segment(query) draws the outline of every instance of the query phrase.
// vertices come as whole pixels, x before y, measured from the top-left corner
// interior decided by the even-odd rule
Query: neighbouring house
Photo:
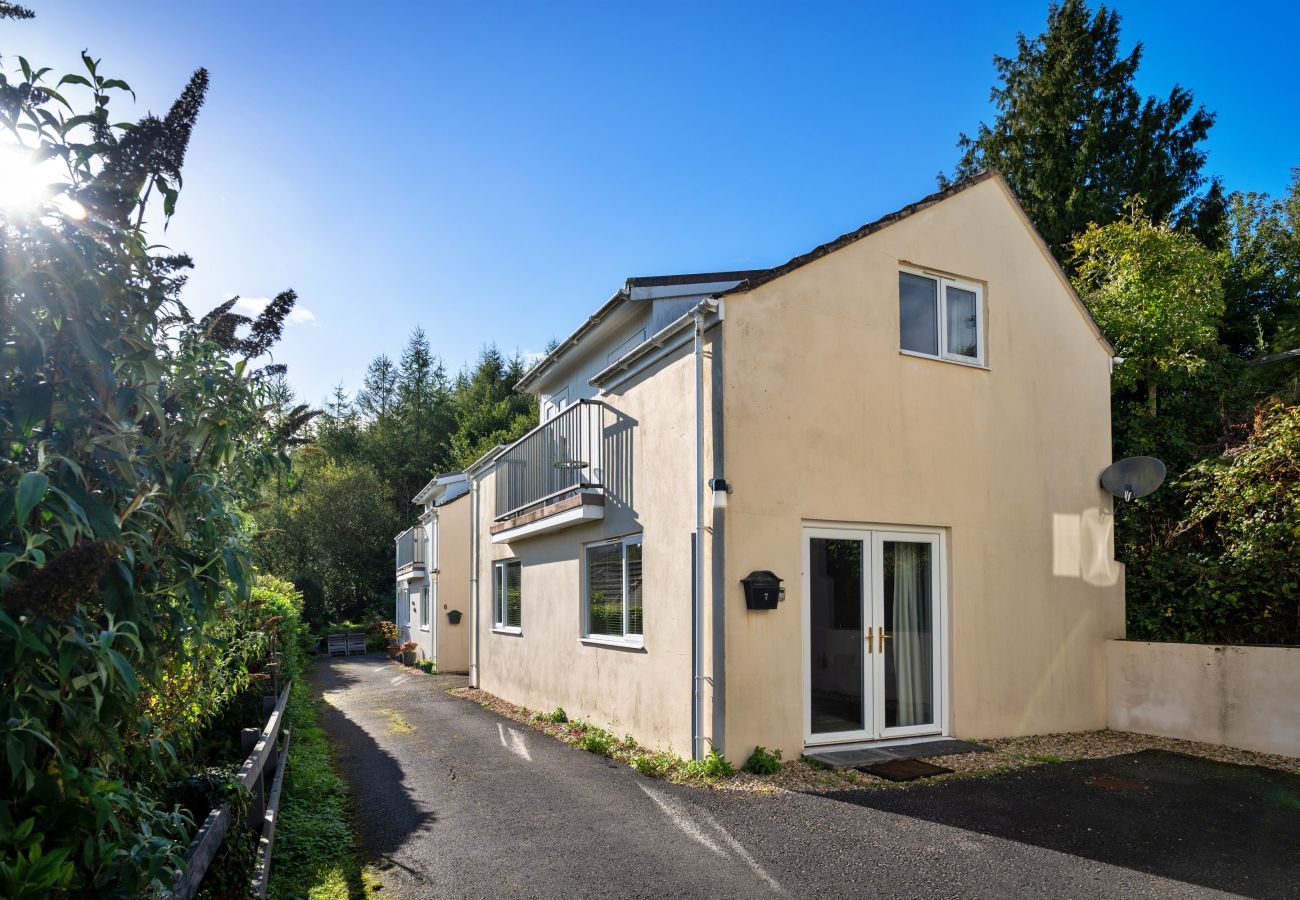
[[[1097,477],[1111,461],[1110,376],[1113,351],[999,174],[991,173],[941,191],[769,270],[632,279],[531,370],[518,385],[539,398],[542,422],[521,440],[488,453],[471,468],[471,682],[534,710],[554,708],[682,754],[700,756],[713,747],[739,762],[758,744],[795,756],[809,748],[947,735],[972,738],[1103,728],[1107,723],[1106,643],[1124,634],[1122,568],[1113,561],[1111,501]]]
[[[468,610],[469,560],[469,481],[465,474],[437,475],[412,499],[421,509],[417,524],[396,536],[396,618],[400,642],[415,641],[419,658],[433,660],[439,672],[465,672],[468,665],[469,625],[464,616]]]

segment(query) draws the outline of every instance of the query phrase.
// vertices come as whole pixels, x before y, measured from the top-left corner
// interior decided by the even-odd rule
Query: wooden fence
[[[265,699],[270,714],[263,729],[244,729],[241,735],[242,750],[249,754],[235,778],[249,790],[252,797],[245,824],[251,830],[260,834],[250,892],[253,897],[264,898],[267,891],[273,842],[290,735],[289,730],[282,727],[291,687],[291,682],[286,682],[277,699],[274,694]],[[226,802],[210,812],[197,833],[186,856],[184,873],[167,896],[176,900],[189,900],[195,895],[235,818],[230,802]]]

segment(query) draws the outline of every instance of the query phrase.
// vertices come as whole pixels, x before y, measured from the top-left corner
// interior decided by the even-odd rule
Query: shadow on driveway
[[[335,744],[336,755],[348,781],[353,804],[362,820],[368,820],[367,811],[382,795],[383,817],[378,823],[368,822],[360,836],[368,852],[374,857],[387,859],[414,834],[424,830],[438,820],[435,814],[416,802],[406,784],[405,772],[395,757],[383,748],[339,706],[327,701],[319,706],[319,723]],[[399,670],[387,665],[376,665],[380,658],[372,656],[316,660],[309,673],[310,681],[317,692],[340,692],[367,681],[357,673],[384,678]]]
[[[836,800],[1004,838],[1202,886],[1262,898],[1296,897],[1300,882],[1300,776],[1263,768],[1226,764],[1170,752],[1151,750],[1116,757],[1045,765],[1001,776],[955,780],[897,790],[844,791],[822,795]]]

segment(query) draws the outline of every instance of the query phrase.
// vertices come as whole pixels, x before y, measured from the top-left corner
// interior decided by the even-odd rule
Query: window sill
[[[495,626],[490,630],[494,634],[508,635],[517,636],[522,636],[522,627],[517,627]]]
[[[989,367],[986,363],[977,361],[968,361],[964,360],[932,355],[903,349],[899,349],[899,355],[950,364],[987,371],[991,371]]]
[[[645,652],[644,642],[641,637],[634,640],[614,637],[592,636],[585,636],[580,638],[580,642],[585,645],[605,647],[632,651]]]
[[[419,630],[424,632],[428,632],[431,630],[429,625],[419,625]]]

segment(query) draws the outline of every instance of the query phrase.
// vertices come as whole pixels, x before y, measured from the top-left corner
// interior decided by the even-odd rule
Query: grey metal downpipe
[[[704,420],[703,397],[703,345],[705,300],[694,308],[695,395],[696,415],[696,484],[695,488],[696,518],[693,560],[692,623],[692,758],[700,761],[705,755],[703,729],[703,641],[704,637],[703,602],[704,468],[703,440]]]
[[[712,641],[712,724],[710,740],[714,750],[725,755],[726,749],[725,616],[726,584],[725,573],[726,495],[730,488],[725,479],[724,381],[725,331],[720,325],[715,328],[710,361],[710,382],[712,477],[709,485],[712,491],[711,574],[711,610],[710,629]],[[718,314],[721,320],[726,315],[720,301]],[[724,502],[719,504],[719,491]]]
[[[479,532],[478,521],[479,501],[478,480],[471,474],[470,479],[470,499],[471,507],[469,512],[470,532],[468,544],[469,556],[469,624],[471,636],[468,682],[470,687],[478,687],[479,640],[478,615],[479,602],[478,593],[478,552]]]

